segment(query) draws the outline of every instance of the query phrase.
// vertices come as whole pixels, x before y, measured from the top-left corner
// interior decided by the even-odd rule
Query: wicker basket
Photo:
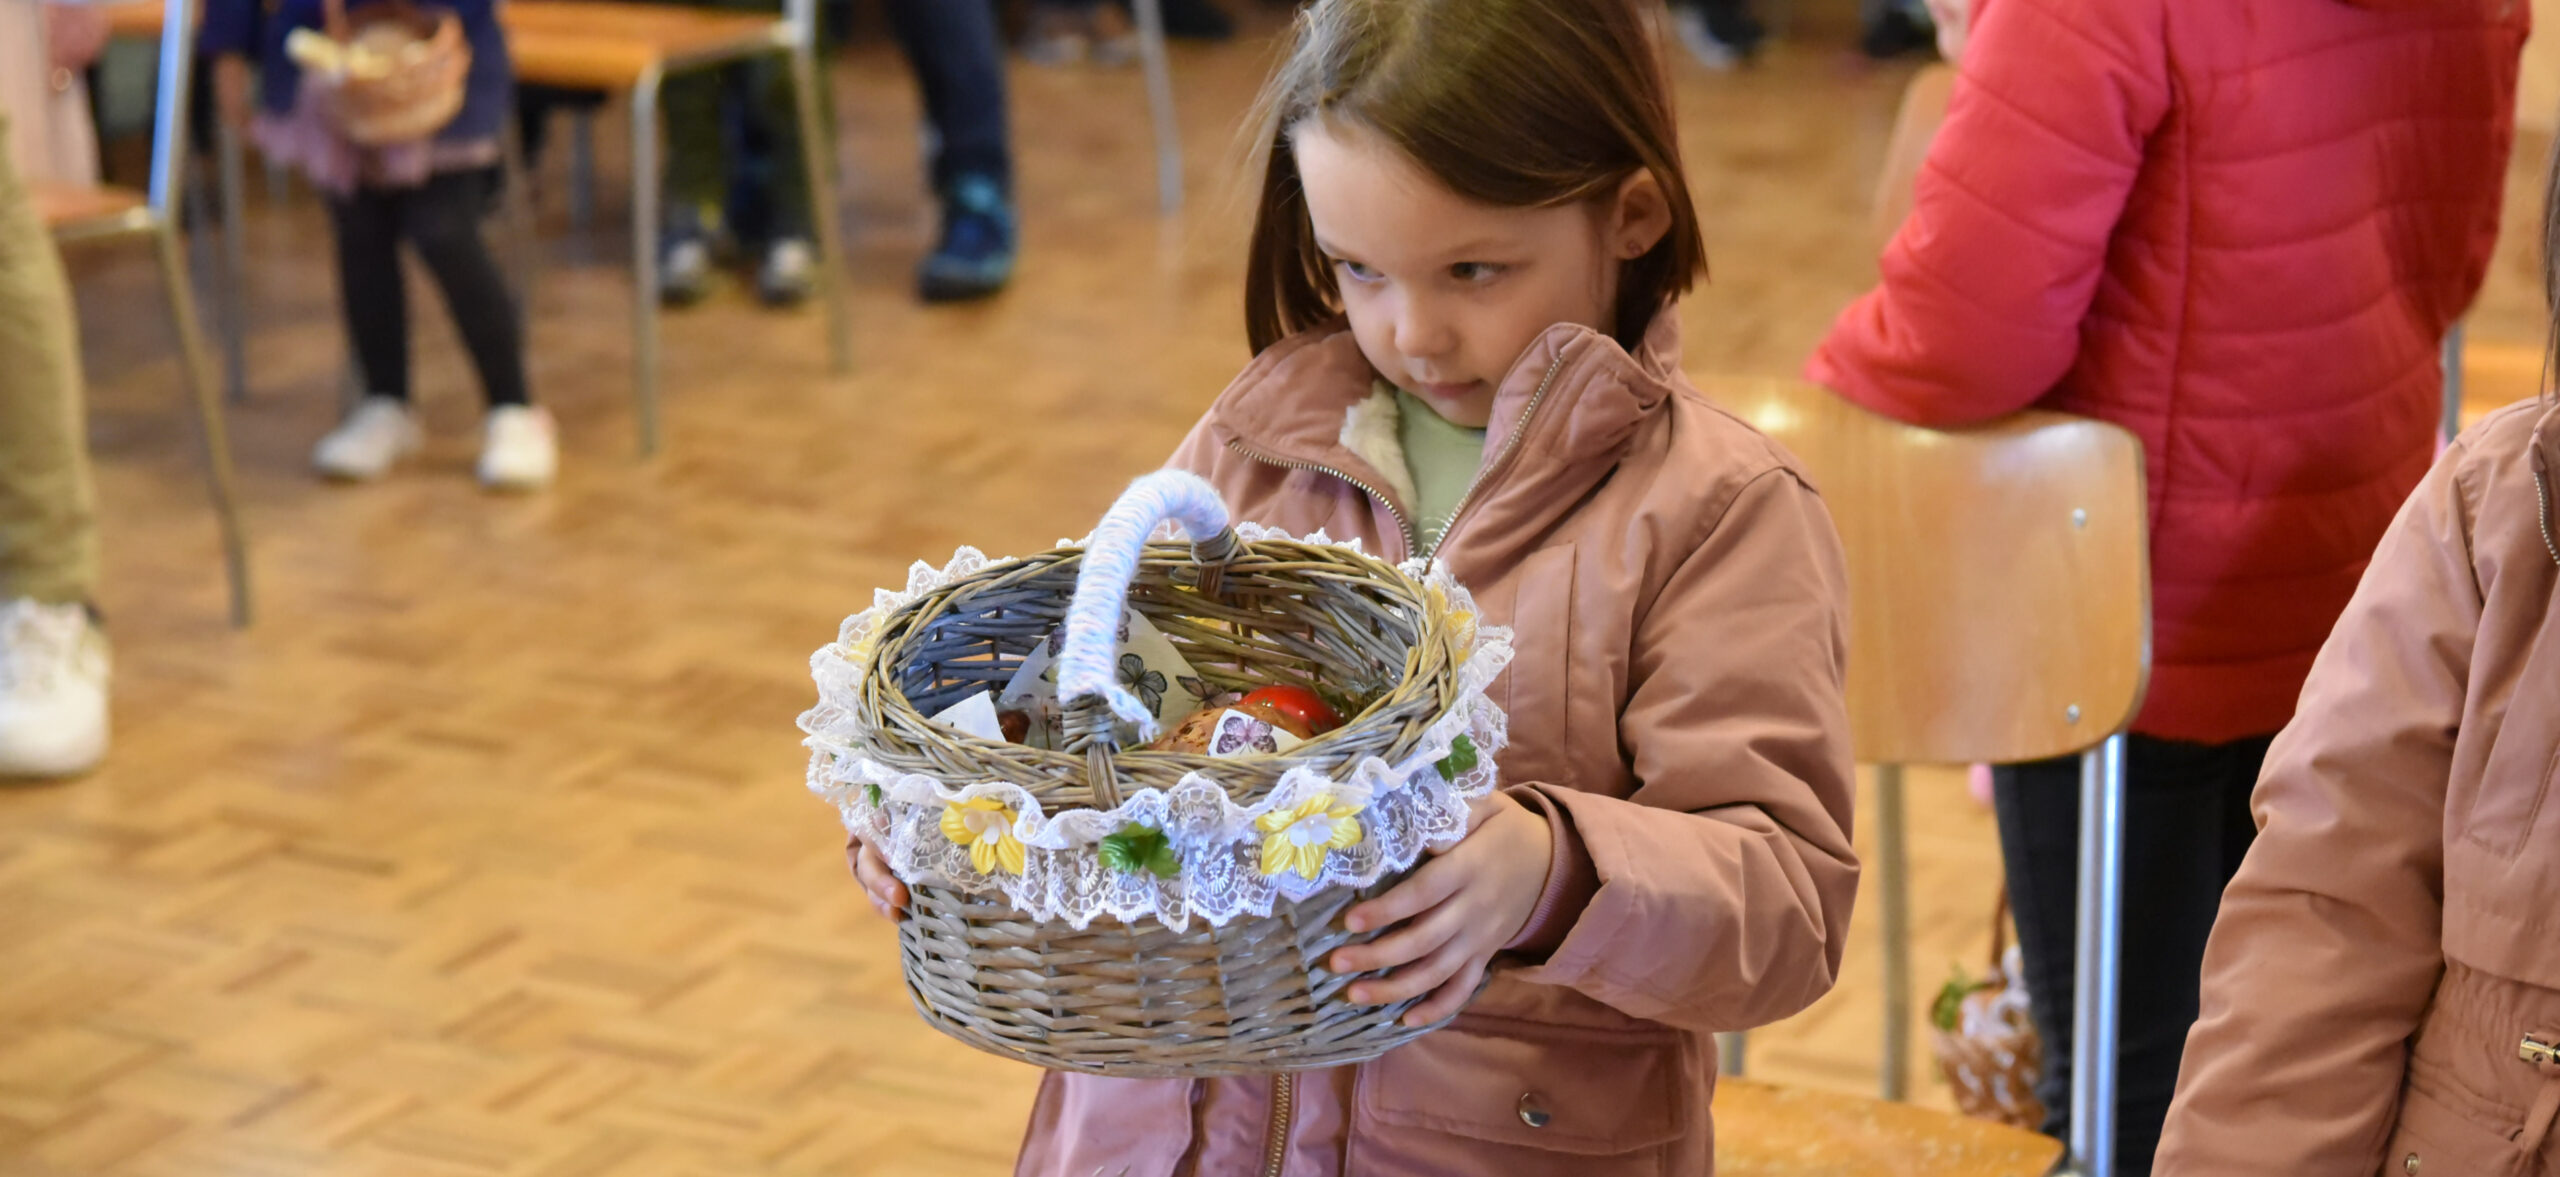
[[[1994,913],[1990,970],[1979,983],[1952,982],[1952,1010],[1953,1027],[1933,1026],[1932,1044],[1936,1060],[1962,1114],[2031,1131],[2042,1130],[2045,1111],[2035,1092],[2042,1061],[2041,1041],[2028,1014],[2016,967],[2007,948],[2007,894],[2004,887]]]
[[[1294,769],[1335,777],[1431,754],[1424,740],[1465,706],[1459,668],[1481,649],[1471,616],[1414,573],[1332,543],[1239,539],[1223,518],[1183,520],[1196,545],[1153,543],[1112,569],[1101,553],[1120,534],[1133,554],[1159,520],[1135,503],[1153,480],[1188,479],[1216,507],[1214,493],[1186,474],[1143,478],[1084,549],[1070,547],[964,574],[884,614],[856,654],[842,729],[860,733],[858,749],[832,753],[819,735],[828,721],[824,671],[821,707],[802,720],[813,736],[812,785],[855,812],[837,756],[860,754],[878,776],[1017,785],[1047,814],[1116,810],[1126,800],[1211,776],[1236,806],[1264,801]],[[1426,1031],[1398,1022],[1411,1004],[1355,1006],[1342,993],[1356,978],[1323,967],[1333,949],[1370,938],[1348,932],[1338,918],[1350,904],[1399,882],[1414,864],[1388,861],[1372,884],[1333,887],[1224,921],[1097,918],[1085,927],[1027,914],[1004,896],[909,877],[912,905],[899,930],[905,975],[916,1007],[932,1025],[975,1047],[1049,1068],[1128,1077],[1205,1076],[1322,1067],[1369,1059]],[[1002,684],[1075,606],[1120,615],[1112,580],[1130,567],[1125,601],[1169,638],[1204,680],[1234,690],[1281,683],[1346,690],[1374,700],[1341,727],[1284,754],[1227,758],[1115,748],[1107,704],[1062,685],[1075,751],[1053,751],[969,737],[926,717]],[[1468,778],[1491,788],[1491,749]],[[1180,887],[1206,868],[1187,856]],[[1072,625],[1062,668],[1078,655]]]
[[[415,48],[395,55],[386,72],[376,75],[349,72],[330,79],[326,109],[333,124],[354,144],[375,147],[422,141],[433,137],[457,116],[463,104],[472,55],[458,18],[452,11],[417,7],[406,0],[381,0],[349,15],[344,0],[325,0],[326,35],[343,46],[354,46],[382,25],[404,29]]]

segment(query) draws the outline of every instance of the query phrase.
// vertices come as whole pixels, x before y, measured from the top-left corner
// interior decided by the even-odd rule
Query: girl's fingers
[[[856,877],[874,906],[884,917],[895,920],[907,905],[908,896],[904,886],[888,867],[884,859],[858,838],[848,846],[848,854]]]
[[[1453,940],[1442,945],[1427,957],[1398,969],[1381,979],[1363,981],[1351,987],[1349,997],[1355,1003],[1373,1005],[1392,1004],[1429,993],[1470,963],[1473,955],[1459,941]]]
[[[1409,1010],[1401,1020],[1407,1027],[1420,1027],[1434,1024],[1455,1015],[1475,993],[1485,974],[1485,961],[1470,958],[1462,968],[1421,1003]]]
[[[1461,861],[1444,857],[1433,859],[1403,882],[1380,897],[1355,905],[1345,914],[1345,926],[1355,933],[1386,927],[1438,906],[1458,890],[1466,875],[1466,868]]]
[[[1464,917],[1455,904],[1445,902],[1389,933],[1369,942],[1340,949],[1329,957],[1328,967],[1339,973],[1355,973],[1394,968],[1423,958],[1457,936],[1463,929]]]

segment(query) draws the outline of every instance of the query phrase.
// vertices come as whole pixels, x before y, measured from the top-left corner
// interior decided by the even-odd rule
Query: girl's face
[[[1314,117],[1293,128],[1291,142],[1316,241],[1333,268],[1343,306],[1362,351],[1379,376],[1421,400],[1453,424],[1482,429],[1488,422],[1496,386],[1534,339],[1552,325],[1571,323],[1610,332],[1621,264],[1650,250],[1672,222],[1659,184],[1646,170],[1632,173],[1613,196],[1549,208],[1516,208],[1480,204],[1451,191],[1397,150],[1365,130]]]

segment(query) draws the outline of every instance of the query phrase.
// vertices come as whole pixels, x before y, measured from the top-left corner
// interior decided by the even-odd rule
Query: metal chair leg
[[[1720,1074],[1733,1077],[1741,1077],[1746,1073],[1747,1035],[1744,1031],[1718,1032],[1715,1037],[1718,1053],[1718,1069]]]
[[[1881,958],[1883,1001],[1880,1094],[1887,1101],[1906,1100],[1913,1001],[1912,991],[1908,864],[1902,765],[1880,764],[1873,766],[1876,804],[1876,823],[1883,943]]]
[[[219,272],[218,305],[226,387],[231,403],[240,404],[248,400],[245,353],[247,305],[246,275],[248,271],[243,226],[243,204],[246,188],[242,145],[237,130],[224,121],[216,119],[216,172],[219,191],[220,251],[223,260]]]
[[[2083,756],[2082,769],[2070,1128],[2068,1172],[2089,1177],[2113,1177],[2118,1054],[2126,739],[2120,733]]]
[[[1150,109],[1157,154],[1159,208],[1162,215],[1171,216],[1180,209],[1184,198],[1182,155],[1160,0],[1134,0],[1133,6],[1140,32],[1141,62]]]
[[[657,250],[660,214],[660,185],[658,103],[663,74],[653,67],[635,83],[632,95],[632,208],[634,380],[640,453],[644,458],[657,454],[661,441],[658,372],[658,305],[660,281]]]
[[[827,321],[830,370],[838,374],[848,373],[852,364],[844,270],[846,266],[835,186],[835,153],[820,103],[832,101],[810,45],[802,42],[787,51],[794,86],[804,164],[810,186],[811,218],[820,254],[819,289]]]
[[[155,244],[186,381],[197,410],[211,496],[223,539],[229,585],[233,626],[245,628],[252,622],[253,610],[247,543],[236,494],[227,430],[213,365],[205,352],[195,306],[175,226],[164,219],[154,232]]]

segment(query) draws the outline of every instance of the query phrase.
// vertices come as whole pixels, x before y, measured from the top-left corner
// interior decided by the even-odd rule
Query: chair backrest
[[[2150,632],[2146,490],[2141,443],[2118,426],[2036,410],[1973,429],[1943,432],[1905,425],[1862,410],[1825,389],[1792,381],[1729,379],[1707,383],[1707,394],[1795,452],[1818,484],[1844,541],[1851,589],[1850,713],[1858,757],[1874,764],[2009,762],[2065,755],[2092,747],[2130,724],[2147,684]]]
[[[1936,134],[1944,122],[1957,70],[1943,63],[1933,63],[1920,69],[1909,81],[1898,113],[1874,196],[1872,228],[1879,246],[1890,240],[1913,208],[1915,183]]]
[[[161,26],[148,205],[154,218],[173,218],[176,214],[176,203],[183,191],[185,167],[190,147],[188,110],[191,74],[195,58],[195,0],[166,0]]]

